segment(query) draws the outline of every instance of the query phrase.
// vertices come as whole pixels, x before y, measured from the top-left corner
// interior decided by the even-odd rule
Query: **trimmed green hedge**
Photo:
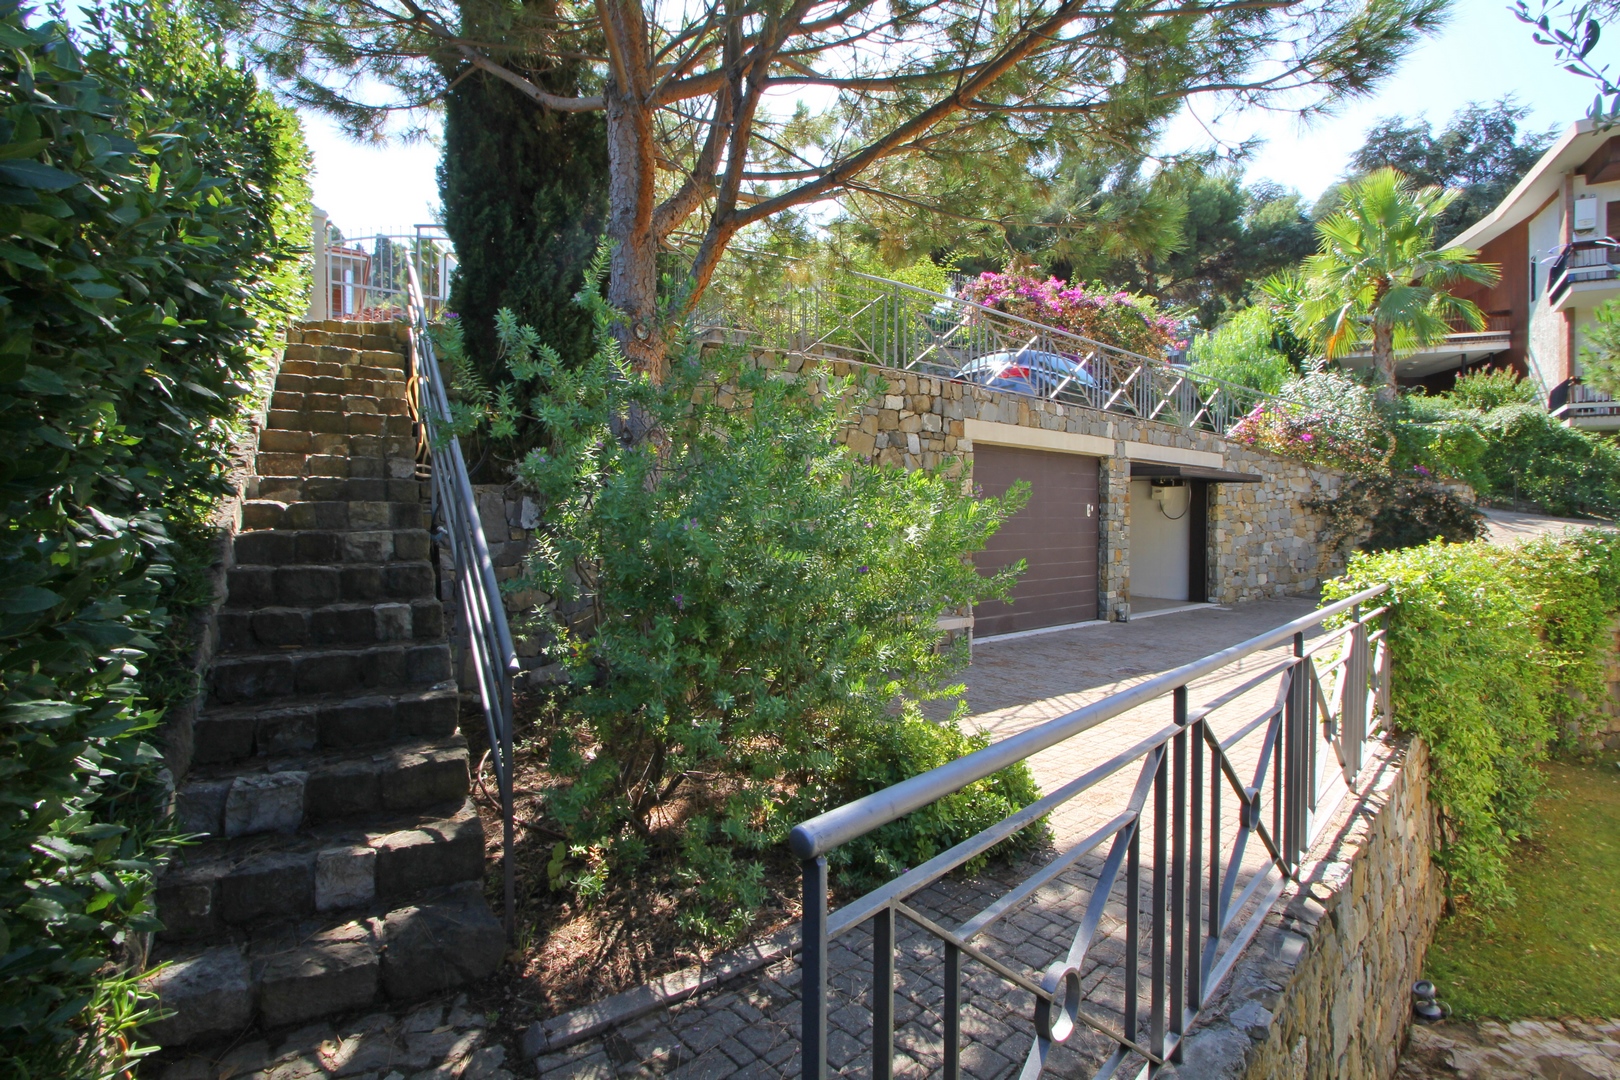
[[[128,967],[139,959],[142,932],[151,928],[151,861],[166,849],[157,752],[147,739],[168,700],[192,689],[151,661],[155,650],[178,655],[190,580],[182,557],[225,488],[224,468],[243,399],[263,377],[268,346],[305,294],[301,254],[307,250],[307,157],[295,118],[272,103],[198,22],[161,2],[102,10],[85,45],[10,0],[0,0],[0,475],[0,817],[0,1075],[26,1077],[110,1075],[127,1064],[129,1028],[140,1018]]]
[[[1483,906],[1509,901],[1504,859],[1509,843],[1533,829],[1532,804],[1541,787],[1539,766],[1551,742],[1588,722],[1606,691],[1604,674],[1610,627],[1620,609],[1620,536],[1590,530],[1568,538],[1540,540],[1516,548],[1444,543],[1353,557],[1344,577],[1326,584],[1325,603],[1386,581],[1392,588],[1389,638],[1393,659],[1393,718],[1398,729],[1422,737],[1431,749],[1432,790],[1446,825],[1439,857],[1452,894]]]

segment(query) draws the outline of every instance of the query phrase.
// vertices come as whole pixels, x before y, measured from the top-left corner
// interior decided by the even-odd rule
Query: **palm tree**
[[[1346,184],[1337,210],[1317,224],[1319,251],[1305,260],[1299,278],[1285,291],[1299,332],[1316,340],[1330,360],[1369,344],[1381,384],[1379,398],[1391,402],[1395,396],[1395,361],[1398,354],[1441,341],[1458,321],[1477,331],[1485,328],[1485,316],[1473,302],[1450,294],[1449,288],[1461,283],[1494,284],[1499,278],[1498,266],[1476,263],[1477,251],[1465,248],[1434,248],[1434,231],[1446,209],[1461,193],[1432,186],[1419,188],[1394,168],[1382,168]]]

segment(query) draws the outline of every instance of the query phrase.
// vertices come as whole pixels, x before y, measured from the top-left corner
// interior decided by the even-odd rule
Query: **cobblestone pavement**
[[[379,1012],[335,1026],[325,1023],[310,1025],[271,1041],[257,1040],[220,1050],[194,1054],[164,1066],[156,1075],[162,1080],[314,1080],[340,1077],[355,1080],[515,1080],[503,1046],[486,1043],[486,1017],[467,1008],[465,995],[448,1000],[423,1004],[405,1012]]]
[[[1519,1021],[1508,1024],[1447,1022],[1431,1026],[1414,1026],[1395,1080],[1620,1080],[1620,1020],[1594,1021]]]
[[[1223,648],[1312,611],[1314,602],[1292,599],[1194,611],[1126,624],[1107,624],[978,646],[966,682],[971,725],[1001,739],[1157,673]],[[666,1074],[679,1080],[795,1076],[798,1071],[798,965],[789,959],[766,969],[743,985],[720,989],[571,1048],[538,1057],[535,1067],[546,1080],[589,1080]],[[1047,883],[978,939],[987,953],[1016,970],[1037,973],[1067,951],[1096,883],[1106,844]],[[965,1076],[989,1080],[1015,1075],[1031,1045],[1033,997],[975,962],[963,964],[962,1055]],[[902,918],[898,929],[895,1075],[918,1080],[942,1073],[942,950],[937,940]],[[861,926],[830,945],[829,1063],[841,1076],[864,1077],[870,1072],[870,929]],[[1036,780],[1047,792],[1136,743],[1169,723],[1168,699],[1126,714],[1030,759]],[[1081,976],[1087,1015],[1117,1029],[1124,1002],[1124,881],[1115,886]],[[910,904],[927,917],[946,926],[958,925],[1004,894],[1054,855],[1050,850],[1012,866],[1002,863],[971,879],[945,879],[917,895]],[[1135,762],[1054,813],[1051,822],[1054,850],[1065,850],[1123,811],[1140,772]],[[1048,1059],[1048,1076],[1085,1076],[1113,1048],[1112,1040],[1084,1026]],[[1247,659],[1193,689],[1194,705],[1242,683],[1288,654],[1287,646]],[[1270,680],[1219,713],[1213,727],[1224,736],[1271,704],[1277,688]],[[1241,775],[1252,770],[1258,751],[1258,734],[1236,745],[1229,755]],[[1243,861],[1245,875],[1265,868],[1256,843]],[[1226,798],[1225,837],[1237,830],[1235,799]],[[1143,821],[1144,839],[1152,835],[1151,801]],[[1143,843],[1143,863],[1151,861],[1151,844]]]

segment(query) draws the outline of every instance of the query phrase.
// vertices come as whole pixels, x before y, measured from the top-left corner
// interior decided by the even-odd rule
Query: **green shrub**
[[[1422,737],[1431,750],[1433,793],[1445,826],[1438,861],[1447,874],[1451,894],[1484,906],[1511,900],[1503,875],[1506,846],[1532,828],[1532,803],[1541,786],[1537,765],[1558,733],[1590,719],[1600,698],[1609,628],[1620,606],[1620,537],[1589,531],[1569,539],[1536,541],[1516,548],[1441,543],[1351,558],[1345,577],[1326,583],[1324,602],[1382,583],[1390,584],[1389,640],[1392,651],[1394,724],[1398,729]]]
[[[1485,412],[1509,404],[1536,404],[1540,399],[1535,384],[1521,378],[1512,368],[1494,368],[1463,375],[1457,378],[1452,389],[1440,397],[1460,407]]]
[[[1391,426],[1372,389],[1337,370],[1314,370],[1284,383],[1273,401],[1259,405],[1229,430],[1226,438],[1249,447],[1362,476],[1386,474],[1396,441]]]
[[[1502,500],[1527,501],[1554,515],[1593,515],[1611,517],[1620,514],[1620,449],[1605,438],[1563,425],[1537,404],[1512,404],[1497,408],[1479,418],[1480,431],[1487,445],[1479,464],[1487,479],[1489,496]]]
[[[198,528],[225,485],[223,470],[241,399],[259,376],[273,320],[285,318],[302,298],[296,233],[306,194],[298,129],[186,16],[157,4],[105,12],[85,51],[56,23],[37,24],[14,2],[0,4],[0,420],[3,526],[0,530],[0,725],[0,1075],[30,1077],[111,1075],[133,1058],[128,1029],[141,1018],[129,973],[151,918],[150,869],[166,849],[155,750],[147,739],[168,696],[192,689],[157,678],[149,656],[178,638],[189,582],[176,580],[174,537]]]
[[[828,859],[838,885],[856,892],[871,889],[1041,798],[1040,792],[1027,768],[1006,769],[833,851]],[[989,746],[990,739],[982,733],[966,734],[954,723],[933,723],[910,709],[898,717],[851,725],[845,733],[823,802],[829,806],[847,802]],[[1003,844],[1013,850],[1028,850],[1047,835],[1043,828],[1031,826]],[[977,873],[988,861],[988,853],[969,861],[963,869]]]
[[[1437,539],[1452,543],[1465,543],[1483,536],[1483,518],[1477,509],[1454,491],[1419,476],[1384,474],[1350,478],[1333,496],[1317,496],[1307,501],[1307,507],[1323,514],[1327,519],[1322,538],[1331,541],[1345,555],[1354,550],[1379,552],[1422,545]]]
[[[725,940],[747,931],[760,901],[763,864],[797,821],[884,782],[932,766],[970,743],[950,723],[937,729],[897,701],[942,696],[966,644],[945,645],[938,617],[1007,590],[1013,574],[980,577],[968,558],[1022,502],[1026,489],[1000,500],[974,500],[951,467],[911,472],[862,464],[839,444],[846,395],[873,392],[841,381],[773,374],[730,352],[680,353],[666,386],[655,388],[625,365],[610,330],[614,315],[590,284],[584,295],[597,326],[598,352],[573,369],[505,312],[497,329],[521,399],[496,403],[490,429],[499,435],[518,411],[540,419],[550,440],[519,463],[518,476],[544,506],[544,546],[516,588],[541,590],[571,616],[546,611],[574,686],[563,721],[540,734],[551,770],[565,782],[549,794],[547,812],[566,836],[553,876],[586,897],[631,879],[650,852],[677,850],[690,885],[681,910],[687,932]],[[905,865],[921,850],[994,822],[1012,798],[1032,790],[1021,768],[917,817],[872,864]],[[652,436],[634,442],[618,437],[630,422],[651,426]]]
[[[1278,393],[1286,381],[1297,375],[1294,364],[1281,347],[1271,310],[1263,305],[1255,305],[1239,311],[1214,331],[1195,339],[1188,351],[1189,369],[1197,374],[1210,376],[1269,395]]]
[[[1489,445],[1481,431],[1480,414],[1458,406],[1449,397],[1407,392],[1388,410],[1396,446],[1389,465],[1396,476],[1464,481],[1477,491],[1489,491],[1489,480],[1481,464]]]

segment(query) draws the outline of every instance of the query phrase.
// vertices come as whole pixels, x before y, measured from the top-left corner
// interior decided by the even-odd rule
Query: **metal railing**
[[[694,315],[693,329],[698,335],[826,359],[855,361],[946,378],[985,383],[984,362],[997,359],[1026,364],[1037,371],[1030,383],[1042,398],[1221,434],[1270,395],[963,299],[852,270],[822,274],[787,257],[733,249],[736,259],[772,260],[781,266],[737,273],[712,283]]]
[[[477,681],[503,816],[503,866],[505,882],[505,924],[509,938],[515,933],[515,887],[513,853],[513,681],[520,668],[505,611],[504,602],[485,537],[476,497],[458,440],[448,432],[451,415],[445,384],[437,363],[429,327],[429,311],[422,295],[416,265],[406,264],[406,281],[410,342],[409,399],[430,455],[432,525],[435,542],[447,546],[454,568],[454,595],[467,645],[465,660]]]
[[[1607,417],[1620,414],[1620,404],[1613,395],[1584,384],[1578,377],[1560,384],[1548,396],[1548,409],[1556,417],[1567,419],[1577,419],[1583,417]]]
[[[417,273],[417,288],[429,316],[436,316],[448,303],[451,276],[456,265],[455,254],[442,225],[415,225],[411,231],[382,232],[326,244],[321,252],[326,282],[326,309],[331,319],[362,321],[384,321],[406,318],[409,310],[408,277],[411,270]]]
[[[942,946],[944,1079],[958,1080],[961,1070],[964,964],[976,963],[996,979],[997,994],[1022,991],[1034,997],[1033,1040],[1020,1077],[1039,1077],[1054,1048],[1083,1026],[1101,1034],[1110,1050],[1093,1076],[1108,1077],[1134,1062],[1148,1075],[1180,1058],[1182,1038],[1256,932],[1287,881],[1295,878],[1316,833],[1358,781],[1367,740],[1390,720],[1390,657],[1381,620],[1388,606],[1361,611],[1388,589],[1380,585],[1220,652],[1181,667],[800,824],[791,833],[790,846],[803,865],[802,1076],[814,1080],[828,1076],[829,942],[865,924],[872,924],[871,1014],[873,1080],[893,1077],[896,978],[911,987],[942,976],[897,974],[898,920],[905,920]],[[1168,696],[1172,722],[1011,816],[833,912],[828,905],[828,853],[1042,750]],[[955,926],[921,913],[916,893],[1138,761],[1141,770],[1126,803],[1110,821],[1064,848],[1020,883]],[[1032,898],[1060,886],[1059,875],[1108,847],[1067,954],[1040,972],[995,951],[986,934]],[[1123,993],[1118,1011],[1082,998],[1082,974],[1116,884],[1124,888]],[[1293,653],[1197,707],[1190,701],[1190,684],[1286,642]],[[1217,713],[1276,683],[1269,706],[1217,733]],[[1305,632],[1335,616],[1346,622],[1306,647]],[[910,962],[932,962],[936,953],[912,945],[899,952]],[[1257,844],[1263,866],[1244,881],[1244,859]],[[1142,833],[1151,798],[1151,850],[1144,866]],[[1253,752],[1251,777],[1240,776],[1239,746]]]
[[[1579,282],[1614,279],[1620,274],[1620,244],[1608,237],[1576,241],[1564,247],[1553,264],[1548,277],[1548,298],[1550,303],[1557,304],[1572,284]]]

